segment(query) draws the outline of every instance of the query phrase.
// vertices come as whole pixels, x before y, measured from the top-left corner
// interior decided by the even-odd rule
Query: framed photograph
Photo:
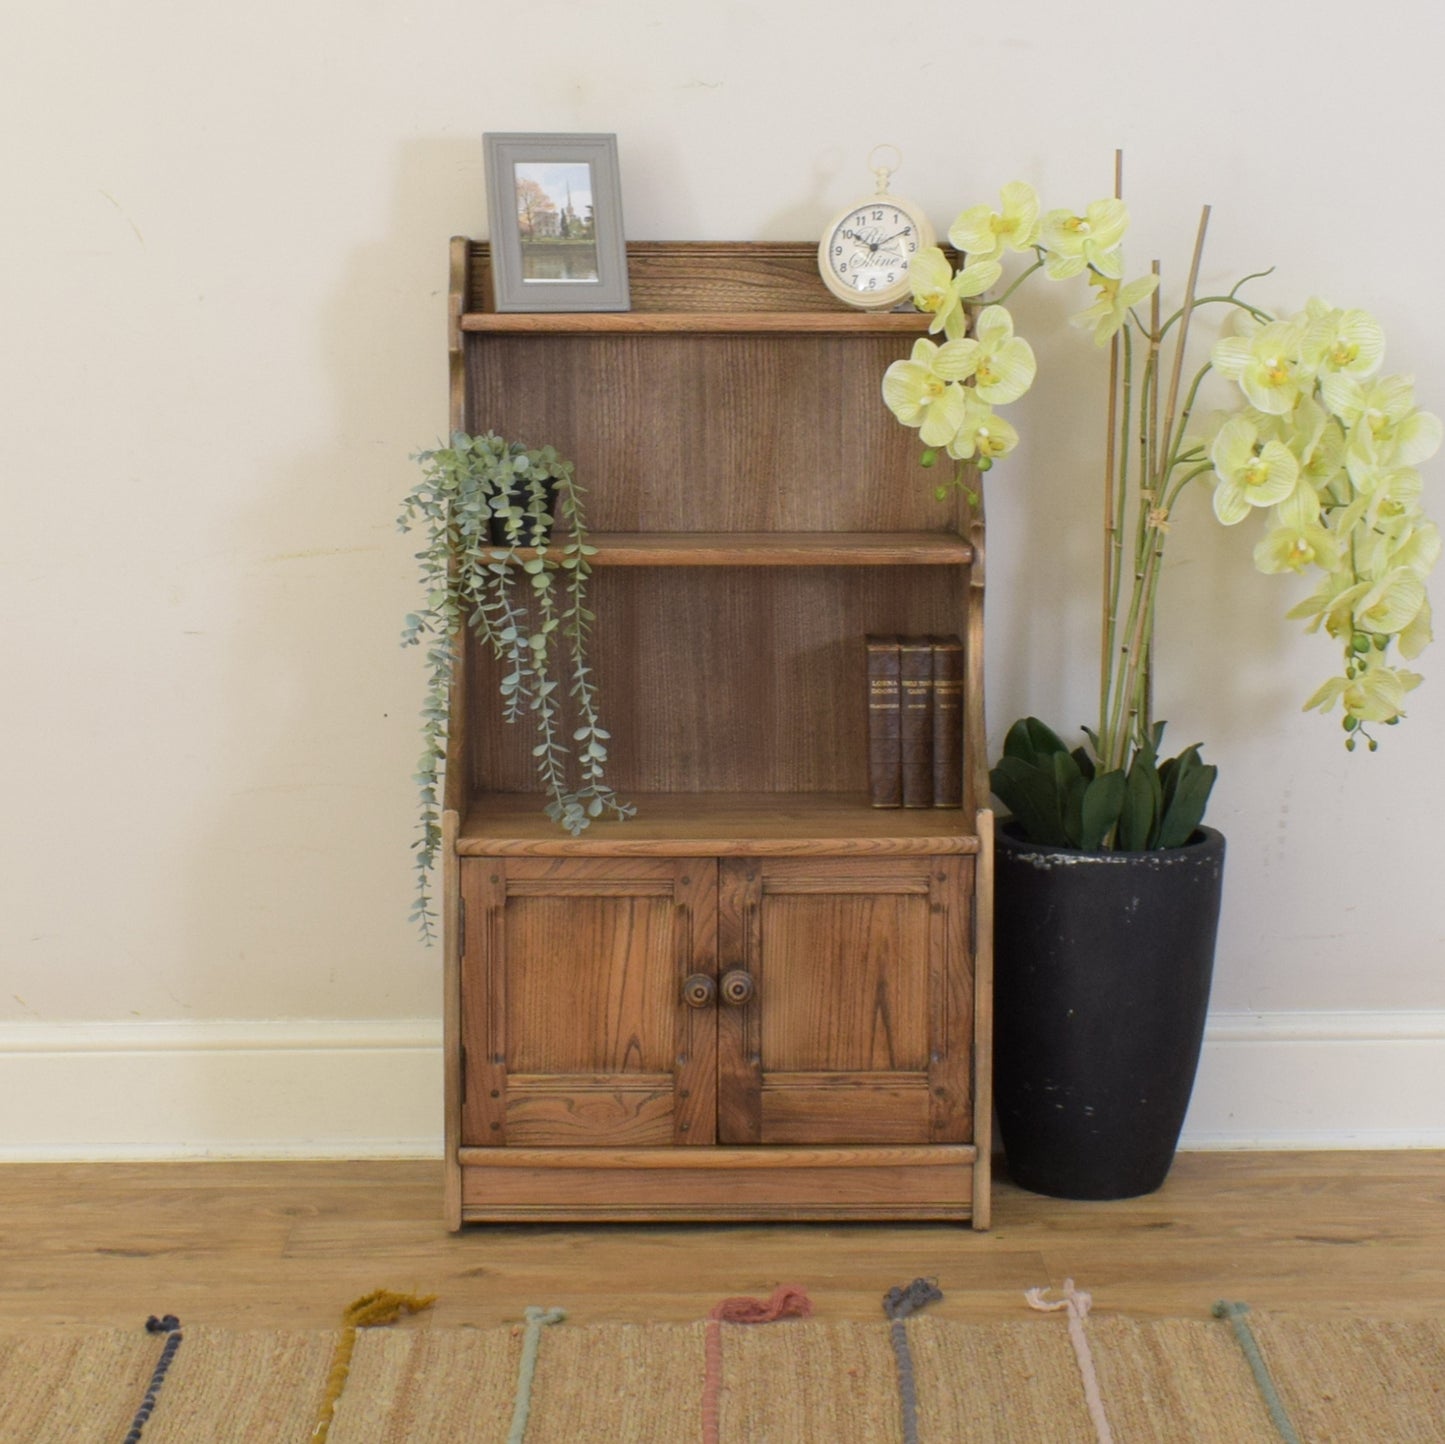
[[[616,140],[614,134],[533,134],[491,133],[484,135],[494,306],[500,312],[627,311],[630,305]]]

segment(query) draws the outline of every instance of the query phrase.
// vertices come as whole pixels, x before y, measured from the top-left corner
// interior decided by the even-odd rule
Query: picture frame
[[[615,134],[486,133],[484,140],[494,310],[501,312],[629,311],[630,298]]]

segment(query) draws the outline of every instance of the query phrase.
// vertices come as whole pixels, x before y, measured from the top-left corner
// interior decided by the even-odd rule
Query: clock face
[[[908,291],[908,272],[913,259],[928,242],[921,234],[917,219],[888,196],[880,196],[849,211],[834,226],[825,243],[825,264],[835,290],[864,305],[876,299],[880,303],[899,299]]]

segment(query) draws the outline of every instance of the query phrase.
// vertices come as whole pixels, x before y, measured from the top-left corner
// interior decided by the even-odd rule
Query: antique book
[[[902,806],[900,730],[899,640],[897,636],[871,634],[866,637],[868,704],[869,788],[871,806],[892,808]]]
[[[900,639],[900,728],[902,769],[902,805],[906,808],[932,807],[934,801],[932,719],[932,646],[929,637],[905,637]]]
[[[932,637],[932,748],[933,806],[959,808],[962,804],[962,768],[964,655],[962,641],[957,635]]]

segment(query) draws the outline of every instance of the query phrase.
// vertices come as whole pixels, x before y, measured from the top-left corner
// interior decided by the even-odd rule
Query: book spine
[[[932,647],[928,637],[900,639],[902,805],[906,808],[932,807],[933,803],[932,676]]]
[[[902,806],[900,723],[899,639],[895,636],[870,635],[866,638],[868,701],[869,785],[871,806],[883,808],[894,808]]]
[[[956,636],[935,636],[932,640],[933,679],[932,696],[933,714],[932,755],[933,805],[937,807],[960,807],[962,803],[962,775],[964,651],[961,639]]]

